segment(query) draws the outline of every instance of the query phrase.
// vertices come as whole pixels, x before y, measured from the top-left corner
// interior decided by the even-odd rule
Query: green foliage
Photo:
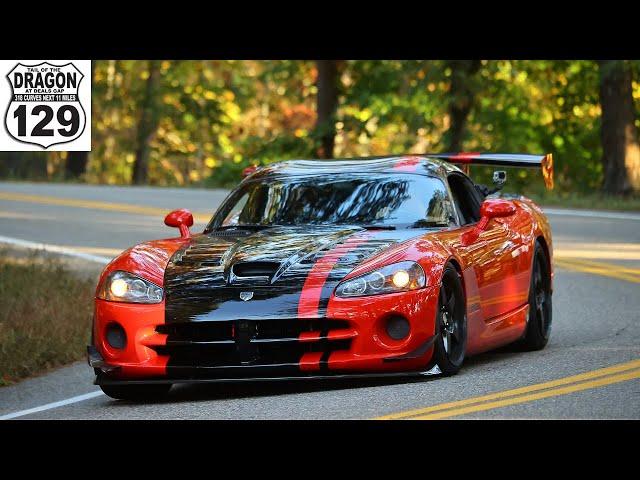
[[[285,159],[313,157],[323,133],[316,128],[316,67],[314,61],[162,61],[158,96],[159,126],[150,138],[149,183],[156,185],[191,185],[228,186],[236,183],[243,168]],[[463,144],[465,151],[554,152],[557,188],[561,192],[589,192],[600,187],[602,180],[598,86],[599,67],[594,61],[494,60],[481,62],[480,70],[466,78],[474,97]],[[444,61],[359,60],[339,62],[339,105],[336,114],[336,138],[335,155],[344,157],[445,151],[448,140],[450,104],[460,100],[451,90],[452,63]],[[130,183],[136,151],[137,132],[148,73],[148,61],[96,61],[93,83],[93,146],[85,179],[89,182]],[[0,177],[62,179],[66,152],[42,154],[0,154]],[[536,191],[541,185],[537,171],[512,171],[509,186],[520,191]],[[474,173],[481,181],[490,182],[490,169],[480,169]],[[640,110],[640,83],[633,83],[634,100]],[[640,62],[628,62],[637,80],[640,71]]]
[[[598,93],[598,71],[594,62],[580,61],[500,61],[496,62],[484,62],[480,75],[487,80],[484,89],[478,93],[479,101],[470,118],[468,150],[542,153],[553,152],[557,188],[564,191],[588,192],[598,188],[602,180]],[[509,185],[519,190],[536,189],[534,180],[540,177],[539,172],[521,170],[510,173]],[[486,170],[477,177],[487,181],[488,175]]]

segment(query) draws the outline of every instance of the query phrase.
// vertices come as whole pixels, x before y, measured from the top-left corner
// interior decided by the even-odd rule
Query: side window
[[[449,185],[452,193],[456,209],[460,218],[461,223],[465,225],[477,222],[480,218],[480,212],[481,198],[471,181],[462,175],[458,174],[451,174],[448,178]]]

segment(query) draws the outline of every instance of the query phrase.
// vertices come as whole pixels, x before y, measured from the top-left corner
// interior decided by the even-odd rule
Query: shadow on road
[[[406,377],[386,378],[340,379],[318,380],[309,379],[286,381],[274,381],[268,382],[264,381],[241,383],[175,384],[170,393],[165,397],[152,402],[116,401],[111,402],[109,406],[129,406],[139,404],[153,403],[158,404],[184,402],[226,400],[235,400],[239,399],[320,392],[362,388],[381,387],[393,385],[431,381],[441,376],[417,377]]]

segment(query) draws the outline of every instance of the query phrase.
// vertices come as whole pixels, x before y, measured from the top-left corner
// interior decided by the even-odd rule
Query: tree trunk
[[[320,139],[320,146],[316,154],[321,158],[332,158],[333,154],[335,139],[335,116],[338,104],[338,69],[336,60],[320,60],[316,62],[318,71],[317,84],[317,114],[316,131]]]
[[[88,162],[89,152],[79,151],[75,151],[71,152],[68,152],[65,167],[65,179],[78,179],[85,173]],[[91,61],[90,77],[88,80],[91,84],[93,88],[94,71],[96,61]],[[91,125],[86,126],[91,130]],[[92,114],[94,113],[94,109],[92,107]],[[91,98],[93,99],[93,94]]]
[[[466,130],[467,120],[473,106],[475,95],[475,82],[473,78],[481,66],[480,60],[453,60],[448,62],[448,66],[451,70],[451,84],[449,93],[450,97],[449,105],[448,109],[450,118],[450,126],[447,133],[448,139],[448,151],[453,152],[457,152],[462,150],[463,141]]]
[[[160,62],[153,60],[148,63],[149,75],[147,79],[145,96],[137,132],[137,146],[133,174],[133,183],[138,185],[147,183],[148,171],[148,166],[150,150],[150,142],[157,129],[158,123],[158,97],[157,93],[160,82]]]
[[[80,178],[85,172],[88,161],[88,156],[89,152],[83,151],[72,151],[67,153],[65,168],[65,178],[68,180],[76,180]]]
[[[632,75],[629,66],[623,61],[614,61],[608,60],[599,62],[600,72],[600,101],[602,113],[601,130],[601,137],[603,153],[602,160],[604,173],[603,190],[606,194],[622,195],[640,190],[640,146],[638,142],[638,133],[635,124],[635,111],[632,93]]]

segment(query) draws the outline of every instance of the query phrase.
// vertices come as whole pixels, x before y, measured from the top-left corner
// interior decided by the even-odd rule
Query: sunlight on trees
[[[160,61],[93,61],[93,95],[92,150],[87,159],[60,152],[19,154],[0,152],[0,173],[1,177],[58,180],[79,178],[90,183],[216,186],[236,184],[244,167],[292,158],[316,158],[328,149],[337,157],[436,152],[451,150],[554,153],[558,190],[582,192],[601,189],[605,174],[601,136],[600,76],[598,63],[591,61],[506,60],[502,61],[324,61]],[[629,87],[632,128],[639,128],[640,80],[638,62],[629,62],[632,82]],[[536,172],[526,171],[510,176],[515,188],[531,188]]]

